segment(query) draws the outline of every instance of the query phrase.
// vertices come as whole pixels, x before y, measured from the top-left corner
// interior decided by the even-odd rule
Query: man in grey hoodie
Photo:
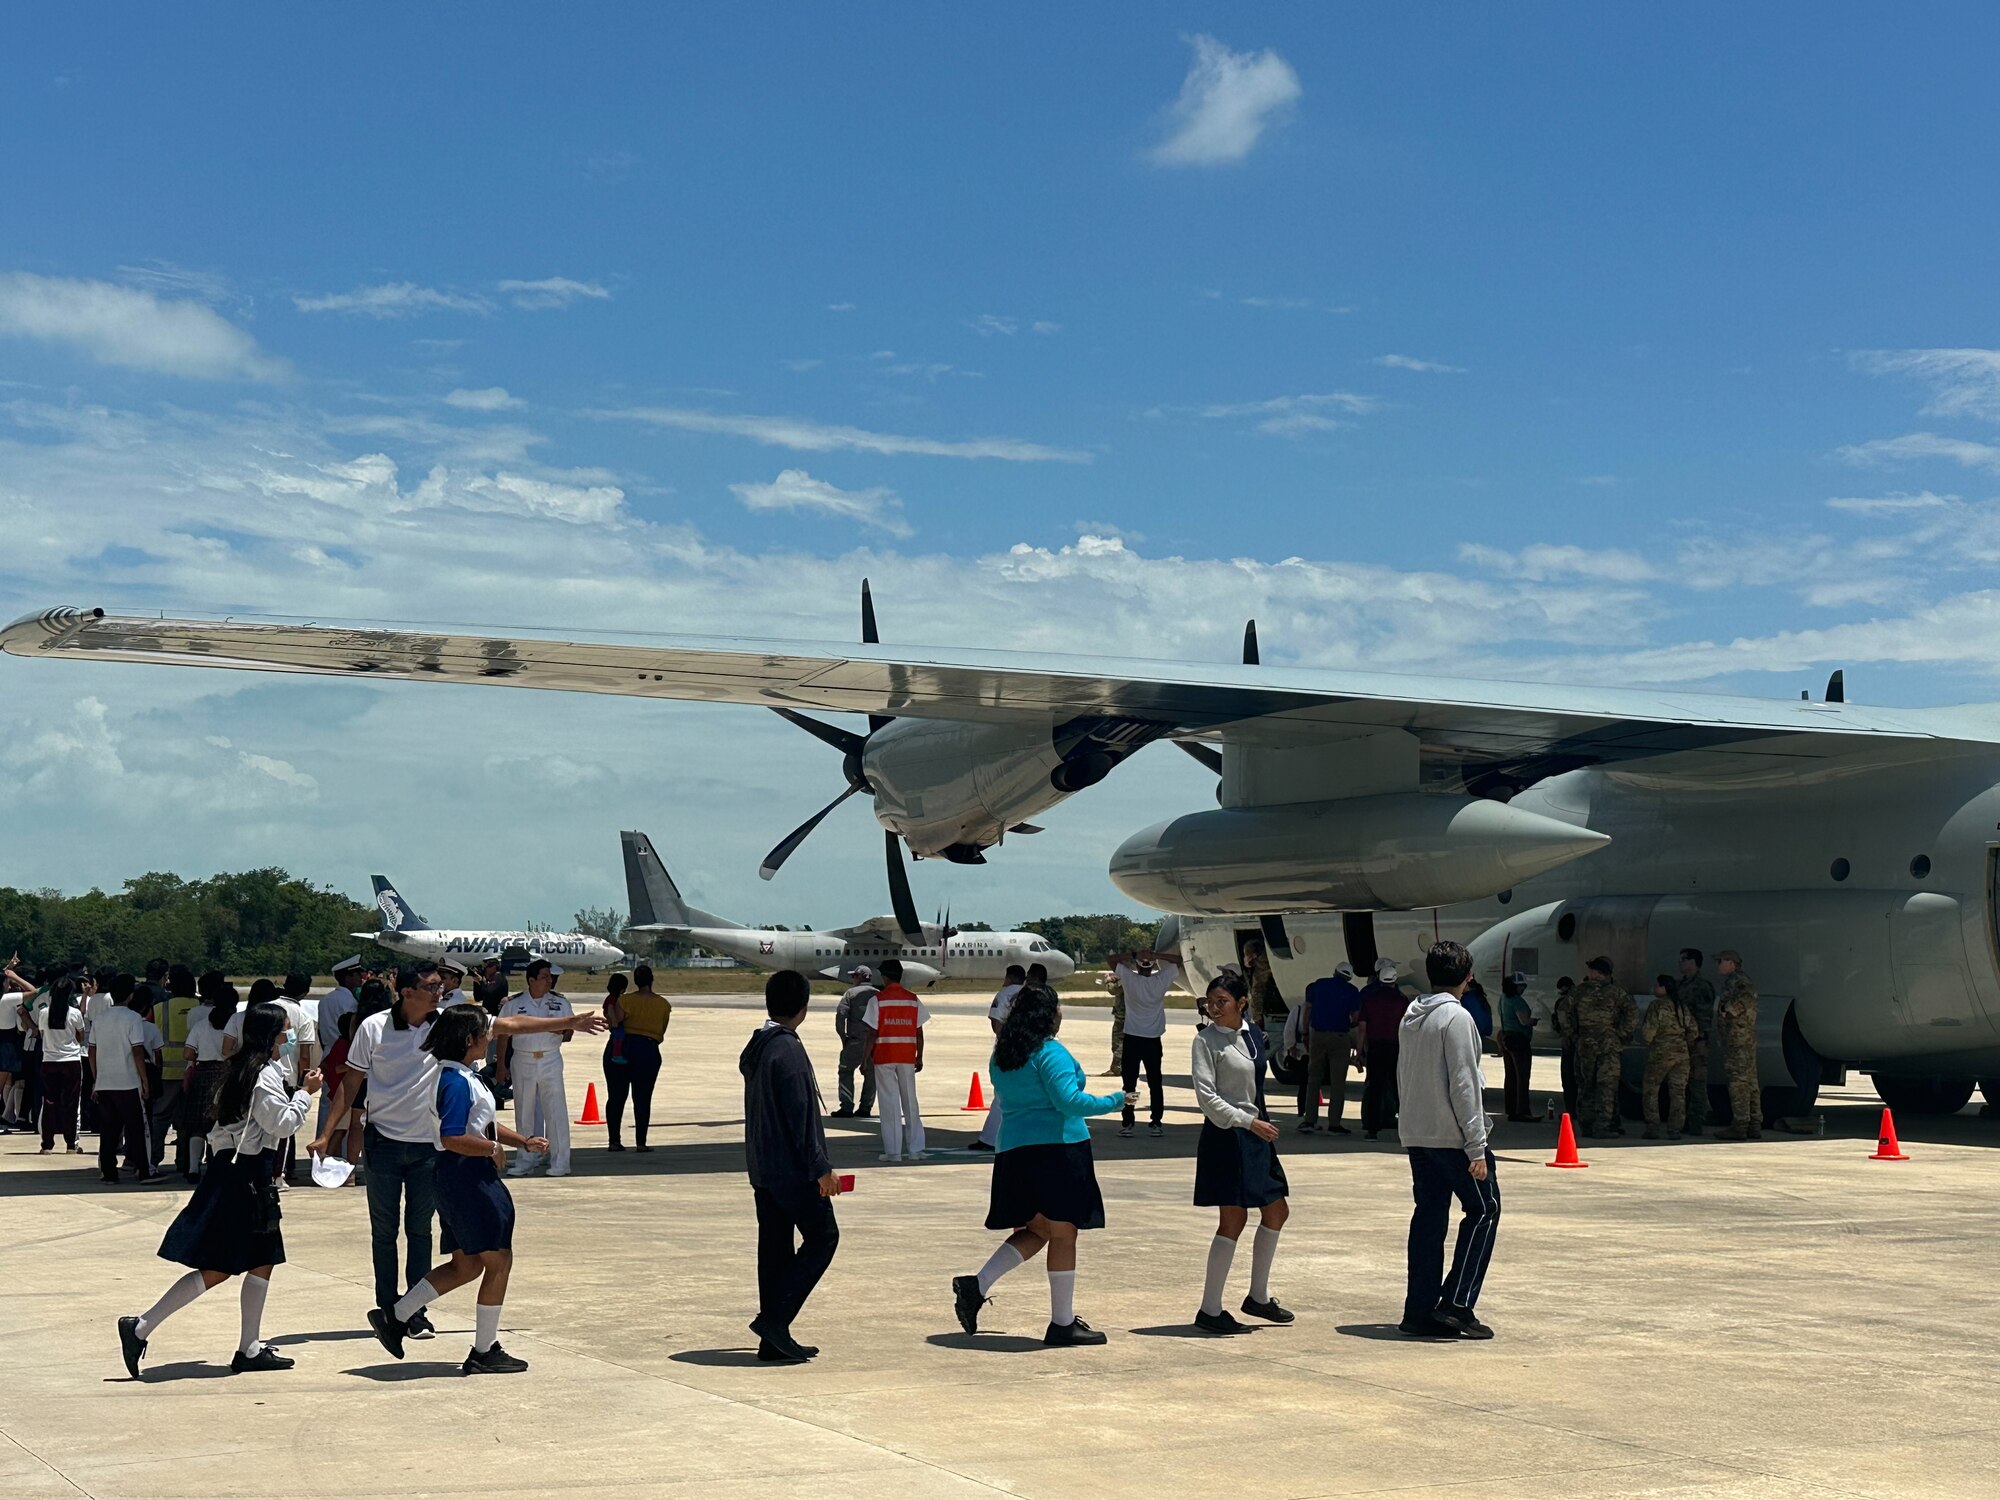
[[[1492,1252],[1501,1206],[1494,1156],[1489,1148],[1478,1026],[1460,1001],[1472,976],[1472,959],[1462,944],[1446,941],[1431,946],[1425,962],[1431,992],[1410,1005],[1399,1026],[1398,1090],[1401,1103],[1399,1134],[1410,1158],[1415,1205],[1409,1233],[1407,1292],[1400,1332],[1412,1338],[1492,1338],[1493,1332],[1474,1312]],[[1452,1198],[1456,1197],[1464,1208],[1450,1273],[1444,1271],[1443,1246]]]

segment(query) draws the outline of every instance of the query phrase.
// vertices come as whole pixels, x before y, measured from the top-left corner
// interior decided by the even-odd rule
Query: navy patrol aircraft
[[[983,649],[886,649],[864,598],[864,644],[655,636],[492,636],[294,619],[162,619],[53,608],[0,631],[0,648],[21,656],[475,683],[756,705],[775,710],[842,752],[847,796],[868,792],[885,835],[898,928],[920,933],[901,853],[972,861],[1154,740],[1173,740],[1218,771],[1218,804],[1134,834],[1112,857],[1111,878],[1131,899],[1185,917],[1219,918],[1264,932],[1282,960],[1297,925],[1308,964],[1371,963],[1379,946],[1374,913],[1423,913],[1383,919],[1405,957],[1402,928],[1469,933],[1487,963],[1578,973],[1572,959],[1607,953],[1641,993],[1683,945],[1740,948],[1762,991],[1768,1062],[1803,1095],[1840,1065],[1861,1065],[1898,1108],[1956,1110],[1981,1078],[2000,1093],[2000,706],[1899,709],[1702,694],[1267,666],[1062,656]],[[806,710],[868,715],[866,734],[810,717]],[[773,849],[774,865],[825,813]]]
[[[941,978],[1002,980],[1009,965],[1042,964],[1054,980],[1074,972],[1074,960],[1035,933],[962,931],[944,922],[921,925],[916,935],[906,935],[892,916],[876,917],[852,927],[821,931],[795,931],[750,928],[687,905],[647,835],[628,830],[621,835],[630,911],[630,932],[692,943],[762,970],[793,969],[813,977],[844,982],[857,964],[876,969],[885,958],[902,962],[906,987],[928,987]]]
[[[406,902],[383,875],[371,876],[377,904],[384,923],[378,932],[350,934],[409,957],[434,961],[450,957],[473,961],[524,953],[533,958],[548,958],[563,967],[592,971],[625,965],[629,960],[624,952],[606,941],[580,932],[435,929]]]

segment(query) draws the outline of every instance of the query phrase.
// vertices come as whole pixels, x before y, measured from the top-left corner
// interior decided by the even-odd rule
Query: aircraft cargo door
[[[1939,1048],[1964,1044],[1950,1039],[1950,1032],[1982,1023],[1969,983],[1960,904],[1952,897],[1926,892],[1902,898],[1890,913],[1891,949],[1897,1002],[1910,1028],[1939,1028]]]

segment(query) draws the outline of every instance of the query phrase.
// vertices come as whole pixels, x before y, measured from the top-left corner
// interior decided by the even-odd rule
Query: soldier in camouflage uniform
[[[1589,962],[1585,979],[1574,988],[1571,998],[1576,1023],[1579,1102],[1585,1114],[1584,1131],[1598,1135],[1624,1135],[1618,1102],[1623,1047],[1637,1029],[1638,1010],[1629,993],[1613,981],[1611,960],[1601,956]]]
[[[1714,1032],[1715,990],[1702,972],[1704,956],[1700,949],[1685,948],[1680,951],[1679,999],[1693,1017],[1699,1035],[1690,1048],[1690,1063],[1687,1084],[1686,1129],[1697,1134],[1704,1130],[1710,1117],[1709,1072],[1709,1049]]]
[[[1282,1005],[1275,982],[1269,957],[1262,942],[1254,940],[1244,945],[1242,956],[1250,986],[1250,1017],[1261,1030],[1265,1028],[1267,1015],[1278,1011]]]
[[[1115,972],[1106,973],[1104,981],[1112,1001],[1111,1044],[1112,1050],[1111,1063],[1104,1076],[1122,1076],[1122,1062],[1124,1045],[1125,1001],[1122,984]]]
[[[1692,1014],[1678,996],[1678,982],[1671,976],[1661,974],[1644,1019],[1642,1038],[1649,1049],[1642,1087],[1646,1139],[1659,1138],[1661,1092],[1664,1085],[1668,1095],[1667,1126],[1671,1138],[1680,1139],[1686,1122],[1690,1050],[1699,1034]]]
[[[1560,1077],[1564,1111],[1575,1120],[1580,1118],[1576,1065],[1577,1025],[1574,999],[1575,983],[1568,975],[1557,980],[1557,997],[1552,1010],[1552,1025],[1560,1043]]]
[[[1725,1139],[1761,1139],[1761,1092],[1758,1074],[1758,994],[1754,983],[1742,972],[1740,955],[1731,949],[1718,953],[1718,970],[1723,979],[1723,989],[1716,1008],[1716,1027],[1731,1104],[1733,1124],[1716,1133]]]

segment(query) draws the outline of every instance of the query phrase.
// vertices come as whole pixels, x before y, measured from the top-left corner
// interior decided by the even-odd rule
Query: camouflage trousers
[[[1665,1056],[1656,1051],[1649,1053],[1642,1086],[1644,1119],[1648,1128],[1656,1128],[1661,1122],[1660,1099],[1663,1086],[1668,1094],[1667,1124],[1670,1131],[1678,1135],[1686,1126],[1690,1064],[1687,1055]]]
[[[1124,1028],[1126,1009],[1122,996],[1114,1000],[1112,1008],[1111,1037],[1111,1059],[1108,1074],[1122,1074],[1124,1043]]]
[[[1578,1047],[1579,1105],[1584,1117],[1582,1122],[1584,1130],[1599,1133],[1623,1131],[1617,1097],[1620,1078],[1622,1048],[1614,1039],[1599,1043],[1586,1038]]]
[[[1762,1123],[1761,1094],[1757,1066],[1757,1056],[1754,1046],[1737,1049],[1725,1048],[1723,1062],[1731,1105],[1733,1127],[1753,1133],[1760,1132]]]
[[[1705,1046],[1691,1051],[1690,1065],[1686,1083],[1686,1129],[1697,1132],[1704,1130],[1708,1124],[1711,1114],[1708,1078],[1708,1055]]]

